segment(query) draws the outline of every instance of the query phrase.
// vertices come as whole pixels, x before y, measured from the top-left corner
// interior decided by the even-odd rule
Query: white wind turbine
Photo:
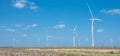
[[[14,36],[13,38],[13,47],[15,47],[15,43],[16,45],[15,41],[16,43],[15,39],[16,40]]]
[[[113,47],[113,39],[110,39],[111,47]]]
[[[39,43],[37,44],[39,48],[40,44],[40,39],[39,37],[37,42]]]
[[[72,33],[73,31],[73,47],[76,47],[76,40],[77,34],[76,29],[77,31],[77,25],[73,28]]]
[[[46,40],[46,46],[48,47],[49,46],[48,39],[49,35],[48,37],[48,33],[47,31]]]
[[[90,21],[91,19],[91,31],[92,43],[92,47],[94,47],[94,22],[95,20],[99,21],[103,21],[103,20],[96,18],[94,18],[92,11],[89,5],[87,3],[88,7],[91,17]]]

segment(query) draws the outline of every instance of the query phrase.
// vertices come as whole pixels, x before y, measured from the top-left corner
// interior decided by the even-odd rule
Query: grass
[[[84,50],[80,51],[56,51],[56,53],[57,53],[61,56],[120,56],[120,52],[113,52],[115,53],[107,52],[101,52],[89,51]]]
[[[0,56],[9,56],[7,55],[12,56],[30,56],[28,55],[37,56],[120,56],[120,51],[116,52],[112,51],[104,52],[95,51],[90,49],[91,50],[86,49],[82,50],[74,49],[76,50],[72,49],[74,50],[69,49],[71,50],[67,49],[63,49],[65,50],[59,49],[17,49],[7,48],[9,49],[5,48],[4,49],[0,49]],[[17,54],[22,53],[19,55]]]

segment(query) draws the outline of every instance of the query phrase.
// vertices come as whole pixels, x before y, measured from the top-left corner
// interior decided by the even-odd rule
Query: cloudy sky
[[[94,32],[95,46],[120,46],[119,41],[120,43],[120,5],[120,0],[78,0],[0,0],[0,46],[12,46],[14,45],[18,47],[30,47],[35,46],[33,47],[40,46],[46,46],[46,36],[48,36],[48,41],[49,46],[72,46],[72,42],[73,32],[74,27],[77,26],[76,32],[77,34],[76,41],[76,45],[79,46],[91,46],[91,22],[90,18],[91,18],[87,5],[88,3],[90,7],[96,20],[95,21],[94,28]],[[12,40],[16,39],[15,40],[15,41]]]

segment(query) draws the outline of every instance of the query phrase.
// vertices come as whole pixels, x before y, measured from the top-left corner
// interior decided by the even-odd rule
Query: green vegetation
[[[81,49],[83,50],[78,49],[80,50],[76,49],[71,50],[73,49],[20,49],[14,48],[16,49],[12,48],[1,48],[0,51],[0,56],[120,56],[120,52],[118,49],[117,51],[113,50],[107,50],[109,51],[94,49],[96,50],[88,49]]]
[[[57,53],[61,56],[120,56],[120,52],[101,52],[89,51],[56,51],[56,53]]]

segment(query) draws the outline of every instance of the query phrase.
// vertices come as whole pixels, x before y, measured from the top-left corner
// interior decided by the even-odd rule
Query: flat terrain
[[[104,47],[97,47],[93,48],[89,47],[74,47],[76,48],[72,47],[42,47],[40,48],[36,47],[32,47],[34,48],[0,48],[0,56],[120,56],[120,48],[111,48],[109,47],[110,48],[107,47],[102,48]]]

